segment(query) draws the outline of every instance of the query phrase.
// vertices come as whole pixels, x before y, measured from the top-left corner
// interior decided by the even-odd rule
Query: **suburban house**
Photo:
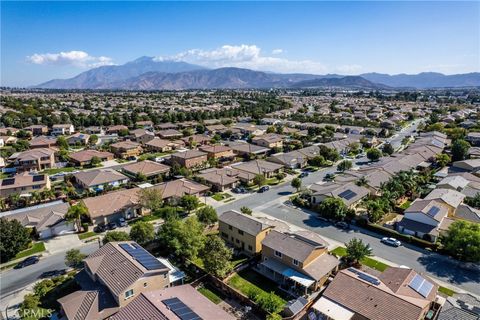
[[[115,125],[107,128],[107,134],[119,134],[119,133],[124,131],[128,131],[128,127],[124,125]]]
[[[166,288],[148,292],[143,292],[134,298],[127,306],[123,307],[109,319],[112,320],[153,319],[169,320],[194,319],[205,319],[232,320],[236,319],[217,305],[212,302],[190,285],[189,284],[180,286]]]
[[[293,169],[302,168],[308,165],[308,158],[303,154],[298,151],[290,151],[292,152],[284,153],[278,153],[271,156],[267,159],[268,161],[280,164],[284,166],[286,168]]]
[[[348,183],[344,184],[340,184],[335,182],[329,182],[321,184],[314,184],[309,187],[312,191],[311,202],[314,205],[320,204],[322,202],[326,199],[332,197],[341,199],[347,207],[352,208],[356,206],[359,202],[369,194],[369,190],[362,186],[358,186],[353,182]]]
[[[180,131],[173,129],[167,129],[165,130],[161,130],[156,133],[160,138],[165,139],[179,139],[183,137],[182,131],[181,133]]]
[[[464,189],[472,182],[466,179],[462,176],[456,175],[458,176],[448,176],[442,179],[441,181],[437,183],[436,187],[442,189],[449,189],[461,192]]]
[[[4,198],[12,194],[19,194],[21,195],[36,191],[41,191],[45,189],[50,189],[51,185],[50,179],[48,175],[44,174],[37,175],[33,175],[28,173],[22,173],[24,174],[19,174],[12,177],[0,180],[0,197]]]
[[[114,156],[112,153],[86,149],[81,151],[75,152],[70,154],[69,157],[70,162],[77,166],[81,166],[90,165],[93,158],[95,157],[99,159],[103,162],[104,161],[113,160]]]
[[[101,191],[110,188],[115,188],[128,183],[129,179],[128,177],[114,170],[110,169],[97,169],[99,170],[83,171],[72,174],[72,178],[76,184],[83,189],[95,192]]]
[[[465,140],[469,142],[471,145],[476,146],[480,146],[480,132],[469,132],[465,138]]]
[[[200,196],[210,189],[209,187],[191,180],[182,178],[180,179],[172,180],[155,185],[151,188],[158,190],[162,195],[162,199],[170,202],[174,202],[181,198],[182,196],[187,195],[191,195]]]
[[[89,217],[94,225],[105,224],[116,221],[120,218],[129,219],[146,214],[146,210],[139,205],[138,194],[140,188],[135,188],[131,189],[123,189],[98,196],[85,198],[81,200],[84,205],[87,209]]]
[[[219,217],[219,232],[222,239],[232,246],[250,255],[259,254],[262,249],[262,243],[269,231],[273,230],[273,226],[266,224],[254,217],[240,213],[234,210],[230,210],[221,214]]]
[[[169,268],[135,242],[131,241],[124,242],[109,242],[84,259],[84,269],[76,275],[76,280],[81,287],[81,289],[59,299],[61,307],[61,314],[68,319],[106,319],[123,307],[127,306],[135,297],[140,296],[144,293],[166,288],[170,286],[168,274]]]
[[[206,163],[208,159],[207,157],[207,153],[201,151],[195,150],[189,150],[185,151],[177,152],[171,155],[170,161],[172,165],[177,164],[182,167],[184,167],[188,169],[193,168],[198,168],[202,167]]]
[[[84,132],[85,131],[87,134],[94,135],[92,134],[99,135],[103,135],[105,134],[105,130],[102,127],[98,126],[92,126],[85,128]]]
[[[269,148],[264,147],[244,142],[241,142],[237,143],[229,143],[229,147],[233,150],[233,152],[239,156],[245,157],[245,158],[249,159],[266,155],[270,150]]]
[[[25,128],[23,129],[30,132],[31,132],[33,136],[39,136],[48,134],[48,127],[44,125],[32,125]]]
[[[28,142],[31,149],[38,148],[53,148],[55,147],[57,143],[57,139],[56,137],[42,136],[37,136]]]
[[[204,181],[207,185],[211,186],[213,191],[222,191],[233,188],[238,184],[239,180],[239,171],[231,168],[226,167],[224,168],[211,168],[201,171],[197,176],[200,180]]]
[[[299,234],[293,233],[283,233],[276,230],[271,230],[262,242],[262,254],[261,263],[256,267],[262,274],[280,284],[282,288],[296,295],[301,296],[320,290],[329,277],[338,270],[339,260],[328,253],[328,243],[316,234],[311,232]]]
[[[142,152],[142,148],[140,144],[139,143],[128,140],[124,141],[122,141],[115,143],[110,146],[111,147],[111,151],[119,158],[124,159],[131,157],[135,157],[139,156]]]
[[[0,213],[0,217],[5,218],[8,220],[17,220],[25,227],[33,229],[40,239],[44,239],[65,234],[71,233],[76,231],[76,227],[75,223],[66,221],[64,217],[70,207],[69,203],[60,200],[38,205]]]
[[[148,151],[157,152],[166,152],[177,149],[184,146],[184,145],[183,141],[179,140],[174,141],[163,139],[156,137],[155,138],[145,143],[145,147]]]
[[[146,121],[137,121],[135,124],[136,127],[140,127],[144,129],[153,129],[153,122],[149,120],[144,120]]]
[[[233,151],[230,147],[222,145],[215,145],[211,146],[203,146],[199,147],[199,151],[200,150],[207,153],[207,158],[209,159],[222,160],[228,159],[232,159],[236,156],[235,155]]]
[[[465,195],[455,190],[438,188],[431,191],[425,198],[425,200],[436,200],[441,203],[447,206],[448,210],[449,216],[454,216],[455,212],[459,205],[464,201]]]
[[[136,130],[129,131],[131,140],[142,144],[142,145],[150,141],[155,138],[155,134],[152,132],[145,129],[136,129]]]
[[[340,270],[326,289],[321,298],[314,303],[311,310],[322,319],[333,319],[352,320],[359,319],[382,320],[388,319],[403,320],[419,320],[426,319],[427,313],[431,313],[428,318],[435,319],[435,313],[439,308],[436,302],[438,287],[432,280],[408,268],[396,267],[390,267],[378,276],[371,275],[355,268]]]
[[[438,316],[437,320],[455,320],[459,319],[464,320],[478,320],[480,317],[480,299],[470,294],[466,293],[456,293],[453,297],[448,297],[442,307]]]
[[[136,177],[141,174],[142,175],[149,179],[168,175],[170,171],[170,167],[166,165],[148,160],[132,163],[127,165],[122,168],[123,172],[133,177]]]
[[[210,144],[212,137],[207,135],[201,134],[195,134],[181,139],[185,144],[196,145],[206,145]]]
[[[472,173],[479,173],[480,171],[480,159],[468,159],[470,160],[465,160],[453,162],[452,166],[455,170],[471,172]]]
[[[9,158],[8,161],[13,163],[17,170],[17,172],[30,171],[41,171],[45,169],[53,168],[55,165],[55,151],[51,149],[45,148],[38,148],[12,154]]]
[[[71,124],[54,124],[52,127],[51,134],[55,136],[64,135],[70,135],[74,133],[74,126]]]
[[[4,147],[6,145],[11,145],[17,142],[19,140],[16,137],[12,136],[0,136],[0,147]]]
[[[91,135],[84,133],[77,132],[79,133],[75,133],[67,138],[67,141],[69,145],[87,145],[89,141]]]
[[[268,148],[282,148],[283,144],[284,136],[278,134],[272,133],[268,134],[266,134],[259,136],[253,137],[252,139],[252,143],[261,146]]]
[[[404,211],[404,218],[397,224],[397,228],[400,232],[414,236],[428,241],[435,242],[442,230],[447,230],[449,225],[454,221],[448,218],[449,209],[447,205],[437,200],[417,199]]]
[[[283,166],[280,164],[270,162],[262,160],[253,160],[250,161],[232,165],[232,169],[233,168],[246,173],[254,176],[259,174],[264,176],[266,178],[270,178],[279,173],[283,172]]]

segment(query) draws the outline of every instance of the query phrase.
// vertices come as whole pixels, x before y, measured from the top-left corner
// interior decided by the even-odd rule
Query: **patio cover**
[[[317,301],[313,304],[312,308],[317,311],[327,316],[328,318],[336,320],[351,320],[354,315],[354,313],[338,304],[326,298],[322,297]]]
[[[276,272],[285,276],[307,288],[311,286],[315,281],[315,280],[306,275],[303,274],[273,259],[268,259],[270,260],[263,261],[261,264],[270,269]]]

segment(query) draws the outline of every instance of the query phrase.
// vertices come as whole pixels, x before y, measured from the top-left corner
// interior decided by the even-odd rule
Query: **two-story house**
[[[132,141],[126,140],[127,141],[123,141],[115,143],[110,146],[111,147],[111,151],[119,158],[124,159],[132,157],[136,157],[140,155],[142,152],[142,148],[140,144]]]
[[[17,175],[13,177],[0,180],[0,198],[4,198],[12,194],[28,194],[35,191],[39,192],[45,189],[50,189],[51,183],[48,175],[33,175],[26,172],[25,173]]]
[[[207,153],[208,160],[209,159],[221,160],[226,159],[232,159],[236,156],[235,155],[230,147],[222,145],[215,145],[211,146],[203,146],[199,147],[199,151],[200,150]]]
[[[75,132],[74,127],[72,124],[54,124],[52,127],[51,134],[55,136],[64,135],[71,135]]]
[[[283,233],[276,230],[270,231],[262,242],[262,257],[261,262],[257,267],[258,271],[264,275],[280,284],[284,289],[298,295],[303,295],[319,290],[331,274],[337,271],[339,263],[338,259],[328,253],[328,243],[317,235],[309,232],[299,233]]]
[[[128,177],[114,170],[110,169],[98,169],[100,170],[83,171],[73,174],[72,177],[75,182],[75,184],[85,190],[89,190],[94,192],[103,190],[109,188],[115,188],[128,183],[129,179]]]
[[[172,164],[177,164],[182,167],[189,168],[187,169],[194,168],[201,168],[206,163],[208,159],[207,157],[207,153],[201,151],[195,150],[186,150],[188,151],[183,151],[172,154],[170,160]]]
[[[252,143],[261,146],[269,148],[282,148],[283,144],[284,136],[278,134],[272,133],[268,134],[262,135],[261,136],[255,137],[252,139]]]
[[[61,306],[61,314],[70,320],[97,319],[106,319],[123,307],[129,304],[133,299],[141,294],[169,287],[169,268],[135,242],[131,241],[124,242],[109,242],[83,260],[85,268],[75,277],[82,289],[74,292],[58,300]]]
[[[12,154],[7,161],[12,162],[16,168],[18,172],[31,171],[41,171],[45,169],[53,168],[55,165],[55,151],[51,149],[45,148],[38,148]]]
[[[225,242],[247,254],[252,255],[261,253],[262,243],[269,231],[273,230],[273,226],[268,225],[254,217],[243,214],[233,210],[231,210],[221,214],[219,217],[219,231],[220,235]]]
[[[48,127],[44,125],[30,125],[32,126],[25,127],[24,130],[31,132],[33,136],[37,136],[44,135],[48,134]]]

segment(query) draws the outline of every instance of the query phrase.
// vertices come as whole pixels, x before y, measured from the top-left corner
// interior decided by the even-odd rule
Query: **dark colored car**
[[[247,190],[245,188],[241,187],[236,187],[232,189],[233,192],[239,194],[247,193]]]
[[[108,229],[110,230],[114,230],[118,227],[116,223],[115,222],[112,222],[108,223]]]
[[[302,172],[299,176],[299,178],[303,178],[309,176],[309,173],[307,172]]]
[[[98,225],[94,228],[94,232],[99,233],[106,231],[106,226],[104,224],[100,224]]]
[[[66,269],[58,269],[60,270],[55,270],[47,271],[43,273],[42,273],[40,277],[43,278],[57,277],[58,276],[65,275],[66,273]]]
[[[268,186],[263,186],[257,191],[260,193],[262,193],[267,191],[271,188]]]
[[[127,223],[124,218],[120,218],[118,221],[118,225],[121,227],[126,227],[127,225]]]
[[[350,229],[350,227],[348,223],[341,221],[336,223],[335,222],[335,226],[338,228],[346,230]]]
[[[26,258],[26,259],[19,263],[13,268],[16,269],[20,269],[25,267],[31,265],[35,264],[39,262],[39,257],[37,256],[33,256]]]

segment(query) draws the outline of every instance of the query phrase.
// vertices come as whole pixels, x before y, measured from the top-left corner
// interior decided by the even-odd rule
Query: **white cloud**
[[[212,68],[229,67],[235,67],[266,71],[281,72],[287,73],[292,72],[317,73],[324,73],[328,69],[321,63],[309,60],[291,60],[283,58],[262,55],[261,49],[255,45],[243,45],[225,45],[219,48],[213,50],[193,49],[182,52],[172,56],[163,56],[155,58],[157,61],[168,60],[182,61],[200,65]]]
[[[86,68],[90,68],[107,65],[112,65],[114,64],[111,58],[104,56],[95,57],[90,55],[86,52],[82,51],[67,51],[69,52],[49,53],[40,54],[36,53],[27,57],[27,61],[35,64],[44,65],[72,65],[77,67]]]
[[[272,49],[272,54],[275,55],[277,55],[283,53],[283,49],[274,49],[273,51]]]

